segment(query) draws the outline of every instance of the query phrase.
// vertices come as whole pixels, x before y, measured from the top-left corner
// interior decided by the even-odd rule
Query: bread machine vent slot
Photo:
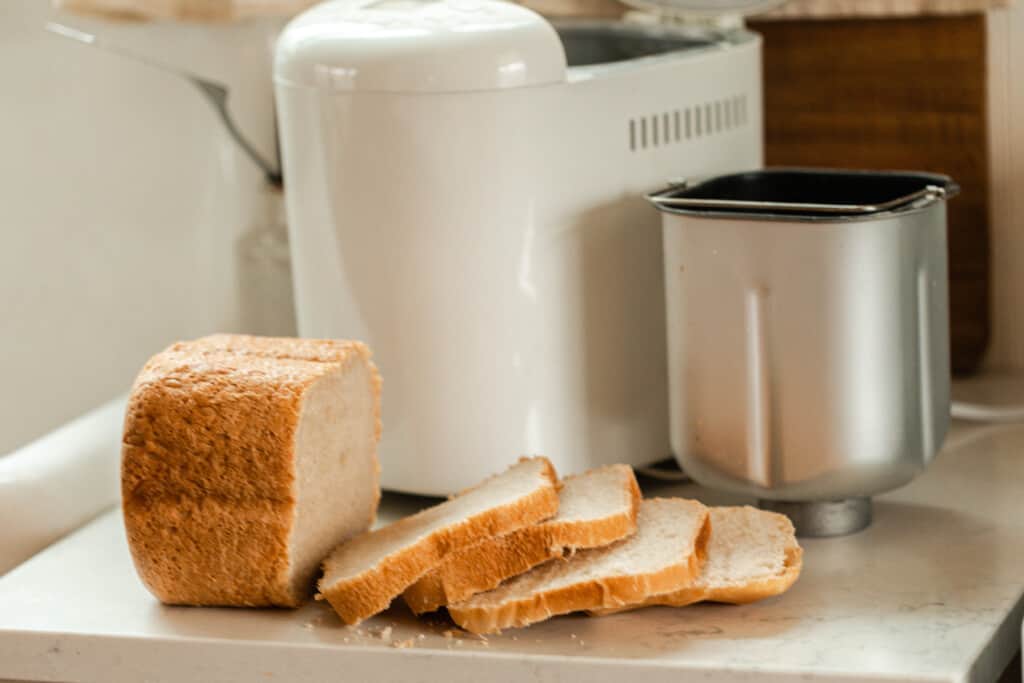
[[[628,144],[631,151],[637,151],[666,146],[733,130],[744,126],[748,123],[746,95],[739,95],[728,98],[706,102],[690,106],[628,119]]]

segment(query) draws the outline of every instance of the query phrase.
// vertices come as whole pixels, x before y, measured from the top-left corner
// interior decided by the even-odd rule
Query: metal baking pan
[[[949,177],[927,173],[792,169],[766,169],[717,177],[700,183],[679,185],[649,197],[662,212],[672,449],[682,469],[702,485],[760,498],[763,506],[789,513],[801,535],[837,535],[861,529],[871,520],[870,497],[906,484],[930,463],[948,430],[950,384],[946,202],[959,189]]]

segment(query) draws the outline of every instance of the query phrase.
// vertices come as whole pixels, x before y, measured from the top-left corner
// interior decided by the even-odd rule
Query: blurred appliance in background
[[[294,336],[297,332],[296,328],[291,261],[282,187],[268,183],[263,197],[265,204],[264,212],[265,220],[249,228],[238,241],[239,271],[240,312],[248,333],[271,336]]]
[[[50,32],[144,64],[158,72],[168,73],[190,84],[212,107],[231,143],[263,173],[266,184],[253,199],[258,220],[243,227],[235,246],[238,302],[239,331],[268,335],[295,335],[295,322],[290,260],[279,167],[269,57],[285,17],[310,4],[307,0],[279,0],[255,2],[191,2],[184,0],[156,4],[131,0],[59,0],[55,5],[77,15],[93,15],[93,20],[76,17],[66,23],[49,23]],[[225,22],[254,16],[279,18],[248,19],[256,30],[240,37],[235,26],[215,23],[202,27],[199,35],[196,24],[162,24],[164,41],[155,41],[146,24],[122,23],[120,19],[202,22]],[[222,43],[228,53],[222,61],[196,60],[189,49],[190,41]],[[263,52],[262,69],[241,71],[254,50]]]
[[[275,72],[299,327],[302,336],[361,338],[373,347],[387,385],[381,455],[384,487],[419,494],[449,494],[483,478],[511,453],[546,453],[566,473],[609,462],[650,463],[669,454],[664,297],[659,219],[642,194],[681,174],[697,175],[760,167],[762,160],[761,39],[743,28],[742,15],[772,3],[755,0],[637,0],[638,22],[571,22],[554,26],[528,9],[494,0],[336,0],[316,6],[291,22],[278,43]]]

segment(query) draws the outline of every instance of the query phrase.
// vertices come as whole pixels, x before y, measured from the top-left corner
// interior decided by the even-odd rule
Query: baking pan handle
[[[693,185],[689,179],[685,178],[669,178],[667,187],[657,191],[645,194],[644,198],[656,207],[671,199],[666,195],[688,189]]]
[[[685,179],[667,188],[645,195],[646,199],[656,207],[678,207],[694,209],[717,209],[768,212],[790,212],[820,214],[859,214],[864,215],[880,213],[921,201],[928,203],[943,200],[956,194],[956,186],[949,193],[945,187],[930,184],[917,191],[889,201],[875,204],[831,204],[784,202],[676,197],[666,196],[691,186]]]

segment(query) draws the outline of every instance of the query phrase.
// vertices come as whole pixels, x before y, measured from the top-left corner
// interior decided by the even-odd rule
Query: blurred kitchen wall
[[[223,132],[212,109],[187,84],[142,65],[43,32],[52,12],[46,0],[0,0],[0,353],[0,455],[125,390],[146,358],[173,340],[221,330],[246,330],[241,314],[237,246],[239,237],[268,218],[261,174],[235,148]],[[245,130],[267,156],[275,156],[269,72],[270,46],[277,24],[265,19],[223,27],[117,25],[58,17],[156,57],[180,63],[236,85],[231,107]]]

